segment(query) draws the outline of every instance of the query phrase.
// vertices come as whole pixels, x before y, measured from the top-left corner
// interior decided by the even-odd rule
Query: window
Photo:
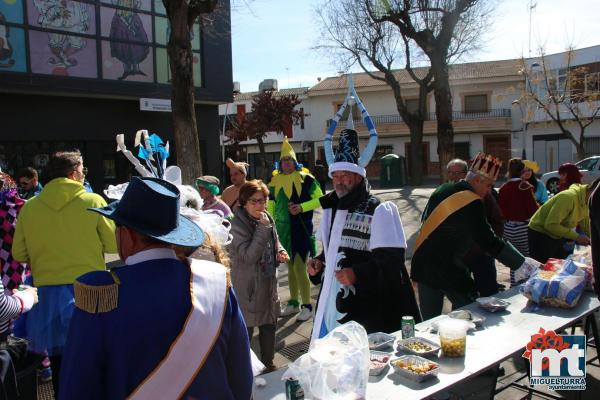
[[[456,158],[459,158],[468,162],[470,159],[470,143],[468,142],[454,142],[454,153]]]
[[[350,107],[352,110],[352,116],[353,120],[357,120],[361,118],[360,112],[357,106],[355,104],[351,107],[348,105],[345,110],[342,116],[341,121],[346,121],[348,118]],[[343,103],[337,103],[335,107],[335,111],[337,112],[341,108],[342,104]]]
[[[580,162],[576,164],[577,168],[580,170],[587,170],[589,171],[594,170],[596,165],[598,161],[598,158],[590,158],[592,159],[583,160]]]
[[[596,72],[592,73],[589,73],[585,75],[585,93],[588,94],[596,93],[600,92],[600,72]]]
[[[464,113],[483,113],[488,112],[487,95],[485,94],[478,95],[464,95]]]

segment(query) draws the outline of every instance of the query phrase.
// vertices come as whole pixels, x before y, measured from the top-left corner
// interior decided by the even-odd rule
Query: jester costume
[[[308,255],[314,256],[316,252],[315,247],[315,239],[313,233],[313,210],[319,207],[319,199],[323,194],[318,182],[310,172],[297,163],[295,152],[285,136],[282,146],[280,159],[289,158],[293,160],[296,166],[296,170],[288,174],[284,174],[277,168],[273,173],[273,177],[269,185],[270,194],[268,211],[274,217],[280,241],[290,257],[288,265],[288,276],[290,292],[290,299],[288,303],[288,307],[297,309],[299,305],[299,293],[301,298],[303,307],[313,310],[310,304],[310,283],[305,264]],[[299,204],[302,208],[302,213],[293,216],[288,209],[289,203]]]

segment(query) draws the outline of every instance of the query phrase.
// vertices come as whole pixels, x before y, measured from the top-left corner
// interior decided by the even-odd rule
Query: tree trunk
[[[417,121],[409,124],[410,136],[410,152],[411,156],[410,165],[411,170],[410,175],[410,182],[411,186],[419,186],[422,184],[423,172],[423,153],[423,127],[424,121]]]
[[[453,119],[452,108],[452,97],[450,89],[449,80],[448,68],[444,60],[439,60],[436,63],[432,62],[432,66],[435,78],[434,87],[434,94],[436,106],[437,130],[438,145],[437,149],[440,165],[440,177],[442,183],[448,180],[446,169],[448,162],[454,158],[454,135],[452,119]]]
[[[196,177],[202,175],[202,166],[195,112],[195,97],[194,93],[192,48],[189,35],[190,29],[188,24],[189,12],[187,4],[182,0],[174,0],[169,3],[169,16],[171,28],[171,34],[167,46],[167,50],[172,78],[172,115],[178,165],[182,171],[183,183],[188,184],[194,182]]]
[[[270,181],[266,161],[266,153],[264,144],[262,136],[258,135],[256,137],[257,143],[259,147],[259,166],[257,175],[267,184]]]

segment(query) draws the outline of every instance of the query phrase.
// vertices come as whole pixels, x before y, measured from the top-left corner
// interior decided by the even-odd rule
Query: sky
[[[318,77],[324,78],[337,75],[338,67],[333,60],[313,49],[320,31],[314,9],[326,0],[236,0],[232,15],[233,79],[240,82],[242,92],[257,91],[259,83],[265,79],[278,79],[279,89],[315,85]],[[532,13],[531,34],[532,56],[539,44],[543,44],[547,54],[564,51],[571,42],[577,49],[600,44],[600,19],[598,15],[598,0],[537,0]],[[463,58],[462,62],[499,60],[515,58],[528,54],[529,30],[529,0],[495,0],[493,23],[481,50]]]

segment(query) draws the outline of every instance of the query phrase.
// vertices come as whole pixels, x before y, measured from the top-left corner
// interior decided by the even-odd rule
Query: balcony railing
[[[511,109],[493,109],[483,112],[475,112],[453,111],[452,116],[454,121],[461,120],[475,120],[499,118],[511,118]],[[402,117],[397,114],[395,115],[376,115],[371,117],[376,126],[383,124],[397,124],[402,122]],[[437,120],[435,112],[429,112],[426,117],[426,120],[431,121]],[[354,125],[364,125],[363,119],[354,119]],[[331,123],[331,118],[327,122],[327,127],[329,127]]]

